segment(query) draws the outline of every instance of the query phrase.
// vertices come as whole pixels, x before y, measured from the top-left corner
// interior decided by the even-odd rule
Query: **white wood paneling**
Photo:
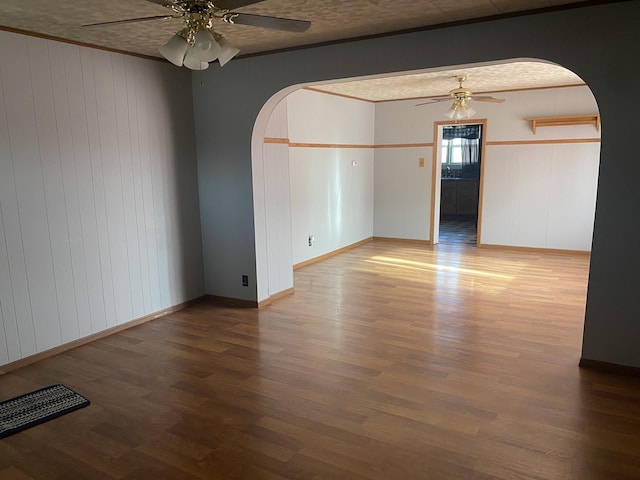
[[[56,312],[59,324],[51,317],[45,323],[48,328],[38,343],[39,350],[57,346],[65,338],[70,339],[77,338],[77,316],[75,305],[72,270],[68,242],[68,234],[60,153],[60,144],[58,135],[53,87],[53,74],[50,61],[49,43],[40,39],[30,39],[29,44],[30,49],[32,88],[36,118],[37,140],[39,147],[48,231],[48,239],[54,278],[50,280],[54,287],[51,293],[55,303],[55,309],[49,312],[50,317]]]
[[[288,133],[292,143],[319,143],[323,148],[291,148],[289,152],[291,195],[291,224],[293,265],[336,250],[373,236],[373,163],[374,153],[372,148],[324,148],[332,145],[371,146],[374,140],[374,104],[306,90],[298,90],[287,97]],[[307,240],[311,234],[315,237],[314,245],[310,247]]]
[[[546,228],[540,228],[548,223],[551,170],[552,159],[543,155],[546,146],[533,146],[528,148],[510,147],[488,147],[484,173],[484,184],[482,234],[481,243],[531,247],[544,247],[546,242]]]
[[[433,121],[446,119],[443,114],[450,106],[444,103],[416,107],[416,103],[425,102],[416,99],[377,103],[375,107],[375,141],[377,145],[421,143],[431,143],[433,139]]]
[[[591,250],[594,220],[593,215],[595,208],[597,190],[599,166],[599,144],[580,144],[571,146],[563,145],[556,145],[553,150],[553,159],[551,177],[551,194],[549,200],[550,212],[546,243],[554,248],[564,249]]]
[[[33,255],[38,253],[37,237],[40,232],[42,213],[37,206],[44,207],[44,197],[41,185],[42,179],[38,164],[39,156],[35,139],[35,125],[33,109],[33,96],[29,90],[30,78],[27,41],[11,35],[7,42],[2,45],[0,64],[8,130],[8,137],[11,153],[7,161],[10,168],[0,176],[9,179],[11,186],[3,186],[2,192],[12,193],[15,198],[10,200],[14,205],[7,205],[7,211],[4,216],[9,262],[9,267],[17,319],[18,333],[21,349],[21,355],[28,355],[37,352],[34,315],[30,291],[36,285],[30,284],[29,267],[36,267]],[[26,194],[31,186],[37,190],[32,198]],[[33,180],[28,178],[31,171]],[[37,314],[40,306],[36,304]],[[36,218],[30,217],[35,212]]]
[[[361,145],[372,145],[374,137],[374,117],[375,107],[373,103],[355,100],[308,90],[301,89],[288,96],[288,133],[292,142],[301,143],[307,143]]]
[[[106,213],[105,188],[103,177],[103,162],[101,146],[101,137],[98,122],[97,100],[95,86],[95,74],[93,64],[93,52],[89,50],[79,49],[80,65],[74,65],[80,76],[73,74],[69,76],[69,81],[75,83],[70,91],[72,108],[71,113],[75,130],[73,136],[78,142],[77,166],[81,214],[85,244],[86,265],[91,311],[91,331],[99,331],[114,323],[115,313],[108,229]],[[83,91],[83,96],[76,95],[76,91]],[[78,122],[78,117],[84,121]]]
[[[5,240],[5,231],[3,219],[3,214],[2,203],[0,200],[0,319],[2,327],[0,334],[0,360],[4,363],[20,358],[20,345],[11,285],[9,273],[9,266],[7,252],[7,246]]]
[[[487,148],[487,159],[485,165],[483,215],[481,243],[514,246],[572,250],[590,250],[596,197],[599,156],[599,144],[572,144],[568,145],[541,145],[491,146]]]
[[[10,361],[20,359],[22,346],[20,340],[17,315],[21,306],[15,303],[24,300],[14,293],[14,282],[25,282],[21,285],[26,287],[26,279],[24,275],[24,265],[17,207],[17,199],[13,171],[13,162],[12,158],[7,115],[0,115],[0,217],[2,229],[0,240],[0,306],[2,311],[6,353],[2,355]],[[0,88],[3,93],[0,97],[0,112],[6,112],[4,97],[5,90],[2,65],[0,62]],[[4,58],[11,44],[0,41],[0,58]],[[11,271],[12,266],[19,271]]]
[[[539,129],[534,136],[526,117],[597,113],[597,104],[588,86],[514,92],[499,92],[494,95],[507,100],[500,104],[484,103],[476,105],[476,118],[487,118],[486,141],[503,143],[488,146],[485,153],[485,179],[482,212],[481,243],[497,245],[576,250],[590,250],[593,227],[600,143],[579,143],[584,139],[597,139],[601,134],[592,126],[567,126]],[[416,183],[417,159],[423,156],[428,164],[432,156],[405,148],[376,149],[375,219],[374,228],[375,235],[419,239],[426,239],[423,228],[416,229],[430,217],[430,200],[421,205],[418,199],[424,197],[424,183]],[[375,128],[377,145],[433,143],[433,123],[444,120],[443,112],[449,105],[435,104],[416,107],[416,100],[376,103]],[[431,184],[431,168],[425,168],[425,184]],[[569,141],[576,143],[538,144],[555,140]]]
[[[98,138],[102,158],[107,158],[112,160],[102,162],[102,176],[106,217],[106,236],[108,241],[109,261],[112,273],[111,286],[113,290],[114,312],[107,316],[107,327],[111,327],[129,318],[133,318],[131,304],[130,281],[128,274],[127,244],[124,217],[124,205],[122,187],[121,162],[118,125],[123,119],[119,118],[116,109],[116,104],[123,92],[115,87],[118,72],[114,71],[114,63],[118,63],[119,58],[115,58],[106,52],[94,51],[93,55],[96,60],[93,65],[95,84]],[[116,277],[119,281],[113,281]]]
[[[60,281],[56,280],[58,292],[62,342],[68,342],[79,337],[79,317],[88,318],[89,312],[86,284],[86,276],[81,268],[84,263],[83,251],[79,241],[81,237],[79,222],[79,210],[74,163],[73,141],[71,135],[71,124],[67,88],[64,44],[51,42],[47,43],[51,73],[51,98],[55,116],[54,121],[58,158],[53,157],[48,163],[50,171],[45,177],[59,177],[54,189],[60,196],[57,208],[59,218],[53,221],[55,235],[52,239],[52,247],[57,252],[55,256],[56,274],[64,278]]]
[[[203,290],[200,239],[190,83],[189,74],[161,63],[0,31],[0,325],[0,363],[8,363],[202,295]],[[168,85],[179,86],[170,98]],[[184,128],[171,127],[177,120]]]
[[[339,249],[373,236],[373,149],[341,149],[291,148],[290,153],[292,240],[293,263],[296,264]],[[313,235],[315,239],[313,246],[308,245],[308,235]]]
[[[288,145],[278,144],[264,144],[265,182],[270,185],[278,185],[280,188],[271,188],[267,191],[266,200],[268,247],[268,261],[270,294],[278,293],[293,287],[292,251],[290,196],[289,149]]]
[[[429,240],[431,236],[430,228],[431,196],[432,148],[428,147],[412,148],[392,148],[376,149],[375,154],[374,211],[374,236],[380,237]],[[424,167],[419,167],[419,158],[425,158]]]
[[[286,97],[278,103],[271,113],[265,129],[264,137],[280,139],[289,139],[288,114],[288,102]]]

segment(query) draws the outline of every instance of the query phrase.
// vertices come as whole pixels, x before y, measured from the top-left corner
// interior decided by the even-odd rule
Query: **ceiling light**
[[[230,44],[227,40],[222,37],[218,38],[218,43],[221,48],[220,52],[218,56],[218,60],[221,66],[223,66],[227,63],[241,51]]]
[[[477,113],[474,109],[470,107],[464,98],[456,98],[450,108],[444,115],[453,120],[458,120],[472,117]]]
[[[205,11],[200,12],[194,11],[185,18],[185,28],[179,31],[164,45],[158,50],[168,60],[178,66],[184,66],[193,70],[203,70],[208,68],[210,62],[215,61],[222,53],[224,57],[220,59],[221,66],[225,64],[240,51],[227,43],[221,35],[213,31],[213,18]]]
[[[176,34],[170,38],[168,42],[159,49],[160,53],[168,60],[176,66],[182,66],[186,54],[189,47],[187,40],[178,34]]]
[[[221,48],[210,31],[206,29],[202,29],[197,32],[195,36],[194,51],[194,55],[203,62],[211,62],[218,58]]]
[[[198,52],[198,49],[194,46],[190,46],[187,51],[183,64],[186,67],[192,70],[204,70],[208,68],[210,64],[206,61],[203,61],[200,57],[201,52]]]
[[[222,67],[241,51],[232,45],[222,36],[209,28],[198,23],[190,26],[177,33],[164,45],[158,50],[168,60],[178,66],[184,66],[193,70],[203,70],[208,68],[209,63],[217,59]]]
[[[177,19],[182,19],[185,27],[171,37],[168,42],[159,49],[160,53],[168,60],[175,65],[197,70],[202,70],[208,68],[209,63],[217,59],[222,67],[238,54],[240,50],[227,43],[224,38],[213,30],[214,21],[224,22],[231,25],[237,24],[278,30],[288,32],[306,32],[312,23],[305,20],[299,20],[253,14],[245,14],[216,6],[212,0],[148,0],[154,3],[161,5],[171,10],[171,14],[135,18],[86,24],[82,27],[93,27],[126,23],[143,22],[154,20]],[[261,2],[265,0],[251,0],[235,5],[239,7]]]

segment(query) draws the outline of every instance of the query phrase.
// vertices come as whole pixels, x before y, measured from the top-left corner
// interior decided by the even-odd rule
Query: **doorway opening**
[[[485,151],[484,147],[487,121],[483,119],[464,122],[436,122],[434,126],[435,132],[433,190],[434,194],[433,229],[434,234],[433,243],[452,245],[478,245],[480,236],[482,169]]]

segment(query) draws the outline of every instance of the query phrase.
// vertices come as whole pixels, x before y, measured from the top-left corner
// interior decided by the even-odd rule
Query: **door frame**
[[[480,246],[481,242],[481,234],[483,203],[484,179],[486,156],[487,118],[481,119],[470,119],[454,121],[451,120],[434,122],[433,145],[432,172],[431,199],[430,239],[429,244],[434,245],[439,243],[440,204],[441,196],[441,165],[439,161],[441,153],[442,128],[445,126],[462,125],[482,125],[481,146],[481,154],[478,207],[477,234],[476,246]]]

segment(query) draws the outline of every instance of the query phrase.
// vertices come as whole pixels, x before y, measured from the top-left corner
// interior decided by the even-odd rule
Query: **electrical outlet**
[[[242,275],[242,285],[243,287],[247,287],[249,283],[248,276],[249,275]]]
[[[308,246],[313,246],[314,241],[315,239],[313,235],[309,235],[308,240]]]
[[[419,158],[418,161],[418,166],[421,168],[425,167],[425,159],[423,158]]]

